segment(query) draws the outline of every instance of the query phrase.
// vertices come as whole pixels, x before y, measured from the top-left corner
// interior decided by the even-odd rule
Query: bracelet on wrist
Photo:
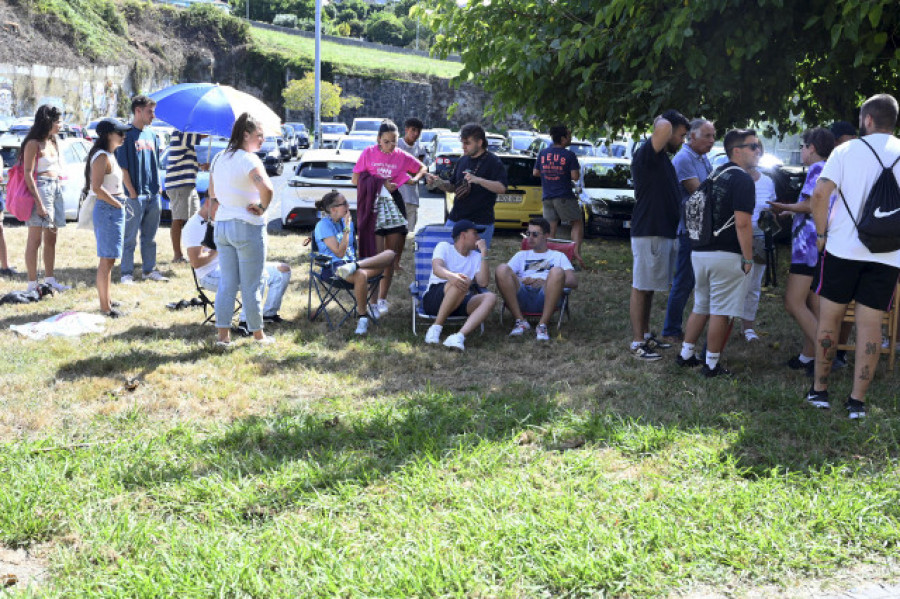
[[[741,262],[742,266],[748,264],[752,265],[753,264],[753,260],[751,259],[747,259],[742,257],[741,260]]]
[[[816,236],[818,240],[819,239],[823,239],[827,238],[827,230],[826,232],[821,234],[817,232]]]

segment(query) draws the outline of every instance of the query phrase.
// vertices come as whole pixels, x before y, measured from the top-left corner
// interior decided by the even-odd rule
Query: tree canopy
[[[313,72],[308,72],[303,79],[289,81],[282,93],[285,103],[285,107],[290,110],[305,111],[311,111],[315,109],[315,81]],[[322,80],[321,85],[321,116],[328,118],[336,117],[344,107],[351,108],[357,108],[362,106],[363,102],[361,98],[354,96],[342,97],[342,88],[338,85]]]
[[[458,79],[472,79],[493,94],[492,117],[522,111],[535,116],[541,124],[561,121],[580,131],[645,129],[665,108],[676,108],[688,116],[705,116],[726,127],[757,121],[775,122],[781,132],[797,130],[799,115],[808,123],[824,123],[836,119],[854,120],[860,100],[872,94],[896,90],[900,81],[900,16],[895,0],[606,0],[470,0],[462,7],[454,0],[425,0],[415,11],[435,32],[434,50],[441,56],[458,51],[465,67]]]

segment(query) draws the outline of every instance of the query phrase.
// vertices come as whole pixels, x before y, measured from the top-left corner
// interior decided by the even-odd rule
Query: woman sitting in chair
[[[318,252],[331,258],[331,264],[323,269],[322,276],[323,280],[331,280],[335,274],[353,285],[353,290],[357,305],[358,323],[355,333],[363,336],[368,331],[369,317],[377,320],[380,315],[374,304],[367,304],[368,280],[382,273],[384,269],[393,263],[395,252],[391,250],[385,250],[374,256],[357,261],[354,237],[355,233],[348,202],[344,196],[336,191],[331,191],[323,196],[316,204],[316,209],[326,214],[315,227],[314,236]]]

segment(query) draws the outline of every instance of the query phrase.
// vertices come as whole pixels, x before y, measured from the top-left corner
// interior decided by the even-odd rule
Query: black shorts
[[[437,316],[442,302],[444,298],[444,288],[447,283],[440,283],[429,286],[423,298],[423,311],[430,316]],[[468,316],[467,305],[474,296],[480,293],[480,289],[476,285],[472,285],[460,304],[449,316]]]
[[[803,276],[807,276],[814,277],[817,270],[815,266],[811,267],[801,263],[791,263],[789,270],[789,273]]]
[[[825,253],[820,259],[821,275],[819,285],[815,290],[818,295],[838,304],[847,304],[853,299],[860,304],[876,310],[889,311],[892,305],[900,269],[875,262],[849,260]]]

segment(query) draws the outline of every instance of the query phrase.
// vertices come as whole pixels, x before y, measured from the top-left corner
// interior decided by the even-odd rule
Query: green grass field
[[[23,341],[7,327],[69,310],[97,311],[93,236],[70,225],[59,233],[58,278],[77,288],[34,305],[0,306],[0,482],[0,575],[17,570],[3,562],[3,551],[25,550],[43,575],[17,596],[78,597],[436,597],[695,597],[804,596],[812,590],[850,588],[859,580],[896,578],[900,515],[898,375],[880,367],[871,390],[869,420],[851,423],[840,410],[813,411],[801,399],[809,380],[781,365],[799,348],[799,333],[782,310],[779,288],[764,293],[757,325],[764,341],[751,347],[735,334],[725,351],[725,363],[738,374],[731,380],[707,380],[675,366],[673,349],[661,363],[641,364],[627,354],[630,251],[623,241],[588,241],[585,253],[589,266],[572,298],[572,318],[546,346],[506,340],[509,325],[492,316],[483,336],[471,336],[464,355],[426,346],[410,331],[407,293],[412,242],[391,293],[392,310],[367,339],[354,339],[349,325],[334,333],[306,320],[306,235],[271,236],[269,258],[288,260],[295,274],[281,314],[290,321],[269,330],[279,341],[263,350],[242,339],[231,351],[217,350],[198,310],[168,311],[165,303],[193,296],[189,269],[169,263],[168,229],[158,233],[159,254],[172,281],[113,287],[128,316],[109,323],[106,333],[70,340]],[[6,226],[12,262],[21,268],[25,229]],[[511,257],[519,238],[498,237],[493,256]],[[844,398],[851,375],[844,369],[833,376],[833,396]],[[660,326],[665,297],[654,301],[653,326]],[[25,283],[1,280],[3,292]]]
[[[323,61],[333,63],[336,71],[354,75],[389,74],[393,76],[424,75],[450,78],[458,75],[462,68],[461,63],[445,61],[413,55],[354,47],[323,41],[321,45]],[[290,59],[304,57],[314,60],[315,45],[313,39],[252,27],[251,32],[254,40],[259,46],[269,51],[277,52]]]

